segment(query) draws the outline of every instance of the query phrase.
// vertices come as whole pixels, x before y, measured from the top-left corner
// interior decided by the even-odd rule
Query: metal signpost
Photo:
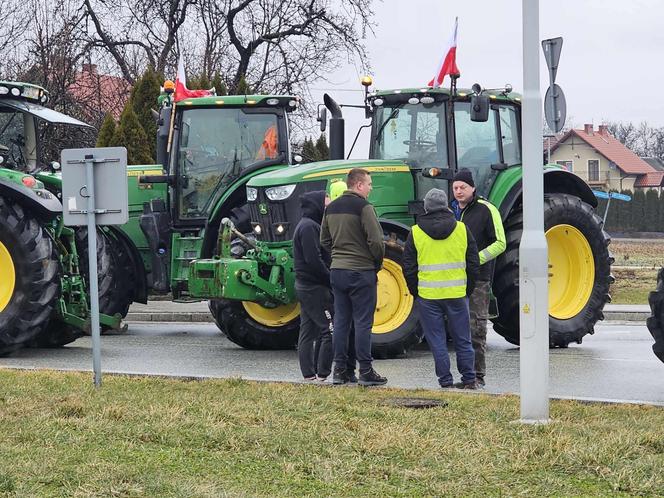
[[[520,358],[521,423],[547,423],[549,419],[549,349],[548,282],[548,252],[544,229],[542,149],[542,117],[539,72],[539,0],[522,0],[524,87],[522,118],[523,141],[523,233],[519,249]]]
[[[97,253],[96,225],[121,225],[128,221],[127,153],[124,147],[90,149],[73,149],[63,150],[61,155],[62,175],[62,196],[64,223],[68,226],[87,226],[88,240],[91,328],[93,355],[94,382],[96,387],[101,387],[101,366]]]

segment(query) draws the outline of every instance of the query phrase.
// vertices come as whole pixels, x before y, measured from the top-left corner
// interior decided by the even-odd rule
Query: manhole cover
[[[449,404],[445,401],[436,399],[416,398],[394,398],[386,400],[386,405],[397,407],[419,409],[439,407],[444,407]]]

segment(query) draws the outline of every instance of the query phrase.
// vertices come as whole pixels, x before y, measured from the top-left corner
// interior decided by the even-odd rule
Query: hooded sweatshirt
[[[320,224],[323,219],[325,191],[320,190],[305,193],[300,196],[300,204],[302,217],[295,229],[293,239],[293,252],[296,283],[307,285],[321,285],[330,288],[329,273],[329,255],[320,248]]]
[[[447,239],[455,229],[457,223],[452,212],[446,209],[439,211],[435,211],[418,217],[418,226],[430,237],[437,240]],[[403,257],[403,271],[409,291],[414,296],[418,297],[418,271],[417,250],[411,232],[406,240]],[[479,273],[479,257],[476,243],[470,231],[466,226],[467,239],[466,260],[466,275],[467,279],[466,290],[468,296],[472,293]]]

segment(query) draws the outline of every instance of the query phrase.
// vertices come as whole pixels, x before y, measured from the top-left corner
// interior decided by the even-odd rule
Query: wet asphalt
[[[107,335],[102,337],[102,372],[193,377],[242,378],[256,380],[297,381],[301,380],[295,351],[248,351],[236,346],[221,335],[212,323],[161,323],[131,322],[125,335]],[[653,341],[645,326],[626,322],[604,322],[596,327],[596,334],[585,337],[582,345],[571,345],[568,349],[550,349],[550,397],[635,402],[664,405],[664,364],[655,357],[651,349]],[[91,339],[84,337],[60,349],[26,349],[0,360],[0,367],[75,370],[92,371]],[[380,374],[387,376],[391,387],[437,389],[432,357],[425,347],[418,347],[405,358],[375,361],[374,366]],[[519,349],[491,331],[488,335],[487,380],[486,393],[519,393]],[[458,377],[453,358],[453,374]]]

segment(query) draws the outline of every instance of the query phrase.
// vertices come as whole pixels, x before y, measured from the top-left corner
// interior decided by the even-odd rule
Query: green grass
[[[338,388],[223,380],[196,382],[106,376],[100,392],[91,387],[91,374],[0,371],[0,413],[3,421],[0,443],[0,493],[4,496],[122,496],[186,497],[211,496],[469,496],[654,495],[664,492],[664,411],[655,407],[591,405],[567,401],[552,401],[551,412],[554,422],[546,426],[525,426],[513,423],[518,416],[518,400],[514,397],[384,389]],[[449,401],[448,407],[419,410],[391,407],[386,401],[399,396],[432,397]]]
[[[658,269],[640,268],[622,268],[613,268],[612,273],[616,280],[611,286],[610,292],[612,297],[612,304],[647,304],[649,292],[654,291],[656,287]]]

